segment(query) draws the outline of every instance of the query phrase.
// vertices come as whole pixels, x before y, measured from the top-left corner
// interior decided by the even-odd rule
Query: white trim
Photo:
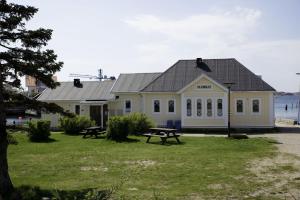
[[[167,101],[166,105],[168,106],[166,106],[167,110],[166,108],[166,113],[172,115],[176,114],[176,99],[172,98],[173,99],[167,99]],[[169,101],[172,101],[170,100],[174,101],[174,112],[169,112]]]
[[[161,114],[161,110],[162,106],[161,107],[162,103],[161,105],[162,102],[161,99],[155,98],[153,99],[152,100],[152,114]],[[154,112],[154,101],[155,101],[158,100],[159,102],[159,112]]]
[[[250,111],[251,115],[261,115],[262,109],[261,111],[262,108],[261,103],[262,105],[261,101],[262,103],[262,98],[258,98],[260,97],[256,98],[251,98],[250,101]],[[253,112],[253,100],[259,100],[259,112]]]
[[[183,94],[179,95],[181,96],[181,125],[183,128],[185,120],[183,119],[185,119],[184,114],[185,116],[184,111],[184,99],[185,99]]]
[[[275,125],[275,121],[274,108],[274,95],[272,92],[269,97],[269,115],[270,125],[273,126]]]
[[[206,78],[207,79],[221,88],[225,91],[228,91],[228,89],[211,78],[204,74],[201,74],[200,76],[184,87],[177,92],[178,93],[182,93],[187,89],[203,78]]]
[[[124,100],[123,109],[123,114],[128,114],[132,112],[132,100],[130,99],[126,99]],[[128,112],[126,112],[126,101],[130,101],[130,111]]]
[[[188,118],[186,119],[193,118],[194,117],[193,104],[194,100],[193,102],[193,97],[185,97],[184,100],[184,109],[185,107],[184,112],[184,118]],[[187,113],[187,100],[190,99],[191,101],[191,116],[188,116]]]
[[[246,102],[245,98],[235,98],[234,101],[234,107],[235,115],[245,115],[246,111],[245,112],[246,105],[245,107]],[[238,100],[242,100],[243,104],[243,112],[237,112],[237,102]]]
[[[206,98],[205,99],[205,113],[204,118],[207,119],[213,119],[215,118],[215,114],[214,109],[215,111],[214,107],[215,109],[214,105],[215,99],[214,97],[208,97]],[[210,98],[211,102],[211,114],[213,115],[209,116],[208,117],[208,112],[206,111],[208,111],[207,107],[207,103]]]
[[[225,110],[225,98],[223,97],[216,97],[215,100],[215,118],[218,119],[222,119],[226,118],[224,116],[226,115]],[[222,116],[218,116],[218,100],[221,99],[222,101]]]
[[[204,117],[205,112],[205,108],[204,103],[205,105],[205,99],[202,97],[195,97],[195,103],[194,101],[195,107],[194,105],[195,109],[195,118],[199,119],[203,119]],[[197,107],[197,103],[200,98],[201,102],[201,116],[199,116],[197,115],[198,111]]]

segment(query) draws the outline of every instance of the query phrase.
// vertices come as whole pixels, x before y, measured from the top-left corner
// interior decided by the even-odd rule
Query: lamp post
[[[300,122],[300,95],[299,93],[298,107],[298,112],[297,123],[299,126]],[[300,75],[300,73],[296,73],[296,75]],[[299,90],[300,92],[300,89]]]
[[[231,135],[230,131],[231,127],[230,120],[230,97],[231,89],[232,85],[236,84],[233,82],[225,82],[223,83],[228,89],[228,128],[227,126],[228,130],[228,137],[232,136]]]

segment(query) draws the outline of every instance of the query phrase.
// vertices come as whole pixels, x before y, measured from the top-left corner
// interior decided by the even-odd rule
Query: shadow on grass
[[[51,143],[59,141],[58,140],[51,138],[49,138],[45,140],[30,140],[30,142],[35,143]]]
[[[110,190],[98,190],[94,188],[90,188],[79,190],[50,190],[42,189],[36,186],[32,186],[25,185],[15,188],[15,191],[3,198],[5,199],[12,200],[31,200],[52,199],[88,199],[86,198],[93,199],[108,199],[110,198],[112,194]]]
[[[139,139],[129,138],[125,138],[127,139],[121,141],[117,141],[115,142],[122,143],[136,143],[141,141]]]
[[[181,145],[185,145],[186,143],[181,141],[179,144],[177,141],[168,141],[163,144],[162,143],[161,141],[148,141],[150,142],[146,143],[146,140],[145,142],[146,144],[152,144],[157,145],[166,146]]]

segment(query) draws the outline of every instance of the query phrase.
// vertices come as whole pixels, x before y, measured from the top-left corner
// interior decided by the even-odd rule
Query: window
[[[202,99],[197,99],[197,107],[196,105],[197,109],[197,116],[200,117],[202,116]]]
[[[186,104],[187,116],[190,116],[188,117],[192,116],[192,103],[191,99],[187,99]]]
[[[153,109],[154,113],[159,113],[160,111],[160,101],[158,100],[154,100],[153,103],[154,111]]]
[[[217,99],[217,116],[219,117],[223,116],[223,100],[221,99]]]
[[[207,99],[207,115],[208,117],[212,117],[212,99]]]
[[[125,113],[130,113],[131,111],[131,101],[130,100],[126,100],[125,103]]]
[[[259,112],[260,114],[260,100],[258,99],[253,99],[252,102],[252,113],[258,114]]]
[[[169,100],[168,103],[168,113],[175,113],[175,101],[173,100]]]
[[[238,99],[237,101],[236,99],[236,113],[242,114],[243,112],[244,114],[244,103],[242,99]]]
[[[80,115],[80,105],[75,105],[75,113],[76,115]]]

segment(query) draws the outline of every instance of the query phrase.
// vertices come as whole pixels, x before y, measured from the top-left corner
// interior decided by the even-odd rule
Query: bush
[[[128,118],[125,116],[114,116],[109,118],[107,132],[107,139],[118,141],[125,141],[128,135]]]
[[[148,128],[154,127],[154,123],[151,119],[147,117],[147,115],[143,113],[133,113],[127,116],[129,124],[128,125],[128,129],[129,133],[127,134],[132,135],[139,135],[144,133],[150,129]]]
[[[77,116],[70,118],[71,117],[66,117],[60,118],[60,128],[62,128],[65,134],[73,135],[77,135],[83,130],[86,128],[93,126],[95,126],[95,121],[91,120],[88,118],[84,116]]]
[[[42,120],[37,120],[39,121],[34,121],[29,123],[29,125],[28,136],[31,141],[45,141],[49,140],[50,132],[50,121]]]
[[[132,114],[125,116],[118,116],[110,117],[108,122],[107,137],[109,139],[117,141],[122,141],[126,140],[127,136],[135,134],[136,135],[141,134],[145,132],[150,128],[154,126],[154,124],[145,114],[141,113],[132,113]]]

